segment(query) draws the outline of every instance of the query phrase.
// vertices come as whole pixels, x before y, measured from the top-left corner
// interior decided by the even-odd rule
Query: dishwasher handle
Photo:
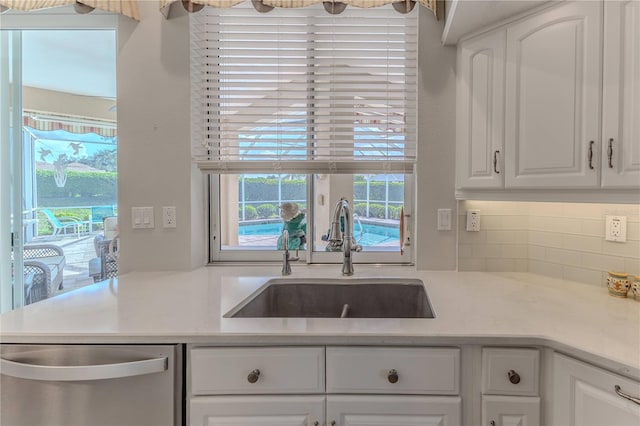
[[[155,358],[121,363],[75,366],[53,366],[22,363],[5,359],[0,359],[0,370],[3,375],[24,379],[47,381],[85,381],[111,379],[136,376],[162,372],[168,369],[168,357]]]

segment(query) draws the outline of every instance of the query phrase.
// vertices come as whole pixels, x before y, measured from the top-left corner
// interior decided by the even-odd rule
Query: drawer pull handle
[[[248,382],[252,384],[257,382],[259,378],[260,374],[260,370],[256,369],[249,373],[249,374],[247,378]]]
[[[508,372],[508,376],[509,380],[512,384],[517,384],[519,383],[521,379],[518,373],[513,370],[509,370]]]
[[[494,420],[491,420],[490,422],[490,426],[496,426],[496,424]]]
[[[399,379],[399,377],[397,371],[394,369],[393,369],[389,371],[388,376],[388,381],[393,384],[397,383]]]
[[[634,403],[638,405],[640,405],[640,398],[633,397],[621,391],[621,387],[619,385],[615,385],[614,389],[615,389],[616,394],[623,398],[633,402]]]
[[[319,426],[319,422],[317,421],[315,421],[313,425],[315,426]]]
[[[499,152],[501,151],[497,150],[495,152],[494,150],[493,167],[494,171],[496,174],[500,174],[500,172],[497,168],[498,162],[498,155],[501,153]]]
[[[331,424],[331,426],[336,426],[336,422],[334,421],[332,421]]]
[[[593,170],[595,168],[593,165],[593,156],[594,154],[593,149],[594,141],[590,141],[589,143],[588,156],[588,163],[589,169]]]

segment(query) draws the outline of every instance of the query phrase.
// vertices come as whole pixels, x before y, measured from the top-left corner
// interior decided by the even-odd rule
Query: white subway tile
[[[625,266],[624,267],[624,272],[635,275],[639,275],[640,277],[640,260],[636,259],[625,258],[624,261]]]
[[[525,272],[527,268],[523,268],[523,264],[515,259],[487,259],[487,272]]]
[[[562,265],[534,260],[529,260],[529,268],[530,272],[537,274],[563,279],[563,267]]]
[[[484,216],[481,212],[480,221],[481,229],[490,230],[523,230],[528,228],[528,221],[525,216],[496,215],[492,216]]]
[[[529,231],[529,243],[541,246],[550,247],[555,247],[559,248],[563,247],[563,238],[562,234],[540,231]]]
[[[632,240],[636,241],[640,240],[640,223],[636,222],[627,222],[627,240]]]
[[[616,271],[623,272],[625,266],[624,259],[620,257],[603,255],[602,254],[582,253],[582,264],[581,266],[585,268],[603,271]]]
[[[529,249],[528,245],[509,244],[505,244],[501,246],[501,251],[502,258],[507,259],[528,259],[529,255]]]
[[[582,219],[575,221],[581,223],[581,234],[587,236],[595,236],[599,237],[604,238],[605,234],[605,223],[603,219]]]
[[[562,235],[562,247],[566,249],[595,253],[602,253],[602,239],[598,237],[587,236],[579,235]]]
[[[540,246],[536,245],[529,245],[529,259],[536,260],[545,261],[546,259],[546,254],[547,248],[545,247]]]
[[[565,265],[576,266],[582,266],[582,254],[579,252],[571,250],[551,248],[547,248],[545,260],[551,262]]]
[[[486,259],[462,258],[458,260],[458,271],[479,271],[483,272],[486,271]]]
[[[486,230],[486,243],[501,243],[520,244],[524,244],[528,243],[528,232],[525,230]]]
[[[470,258],[472,255],[472,247],[474,247],[470,244],[459,244],[458,247],[458,257],[461,258]]]
[[[472,246],[472,258],[500,258],[502,253],[501,245],[497,244],[477,244]]]
[[[616,242],[608,241],[604,240],[602,253],[610,255],[626,257],[635,258],[640,258],[640,241],[633,241],[629,240],[625,242]]]
[[[458,235],[459,243],[470,244],[484,244],[486,241],[486,231],[477,231],[473,232],[467,231],[462,227]]]
[[[597,286],[602,286],[602,275],[601,271],[592,270],[588,269],[571,266],[563,266],[563,278],[567,280],[575,281]]]

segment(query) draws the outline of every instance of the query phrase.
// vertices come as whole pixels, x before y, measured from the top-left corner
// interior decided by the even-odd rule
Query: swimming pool
[[[399,228],[374,224],[362,223],[362,233],[358,222],[354,227],[354,233],[358,243],[364,246],[389,245],[395,242],[399,242]],[[239,224],[239,236],[254,236],[265,235],[278,236],[282,231],[282,223],[278,222],[266,222],[262,223]]]

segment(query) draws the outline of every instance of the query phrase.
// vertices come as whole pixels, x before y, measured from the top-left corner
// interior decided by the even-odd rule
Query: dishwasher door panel
[[[71,345],[58,346],[48,345],[3,345],[0,349],[0,426],[29,426],[33,425],[62,426],[168,426],[181,424],[182,372],[180,347],[176,345],[157,346]]]

